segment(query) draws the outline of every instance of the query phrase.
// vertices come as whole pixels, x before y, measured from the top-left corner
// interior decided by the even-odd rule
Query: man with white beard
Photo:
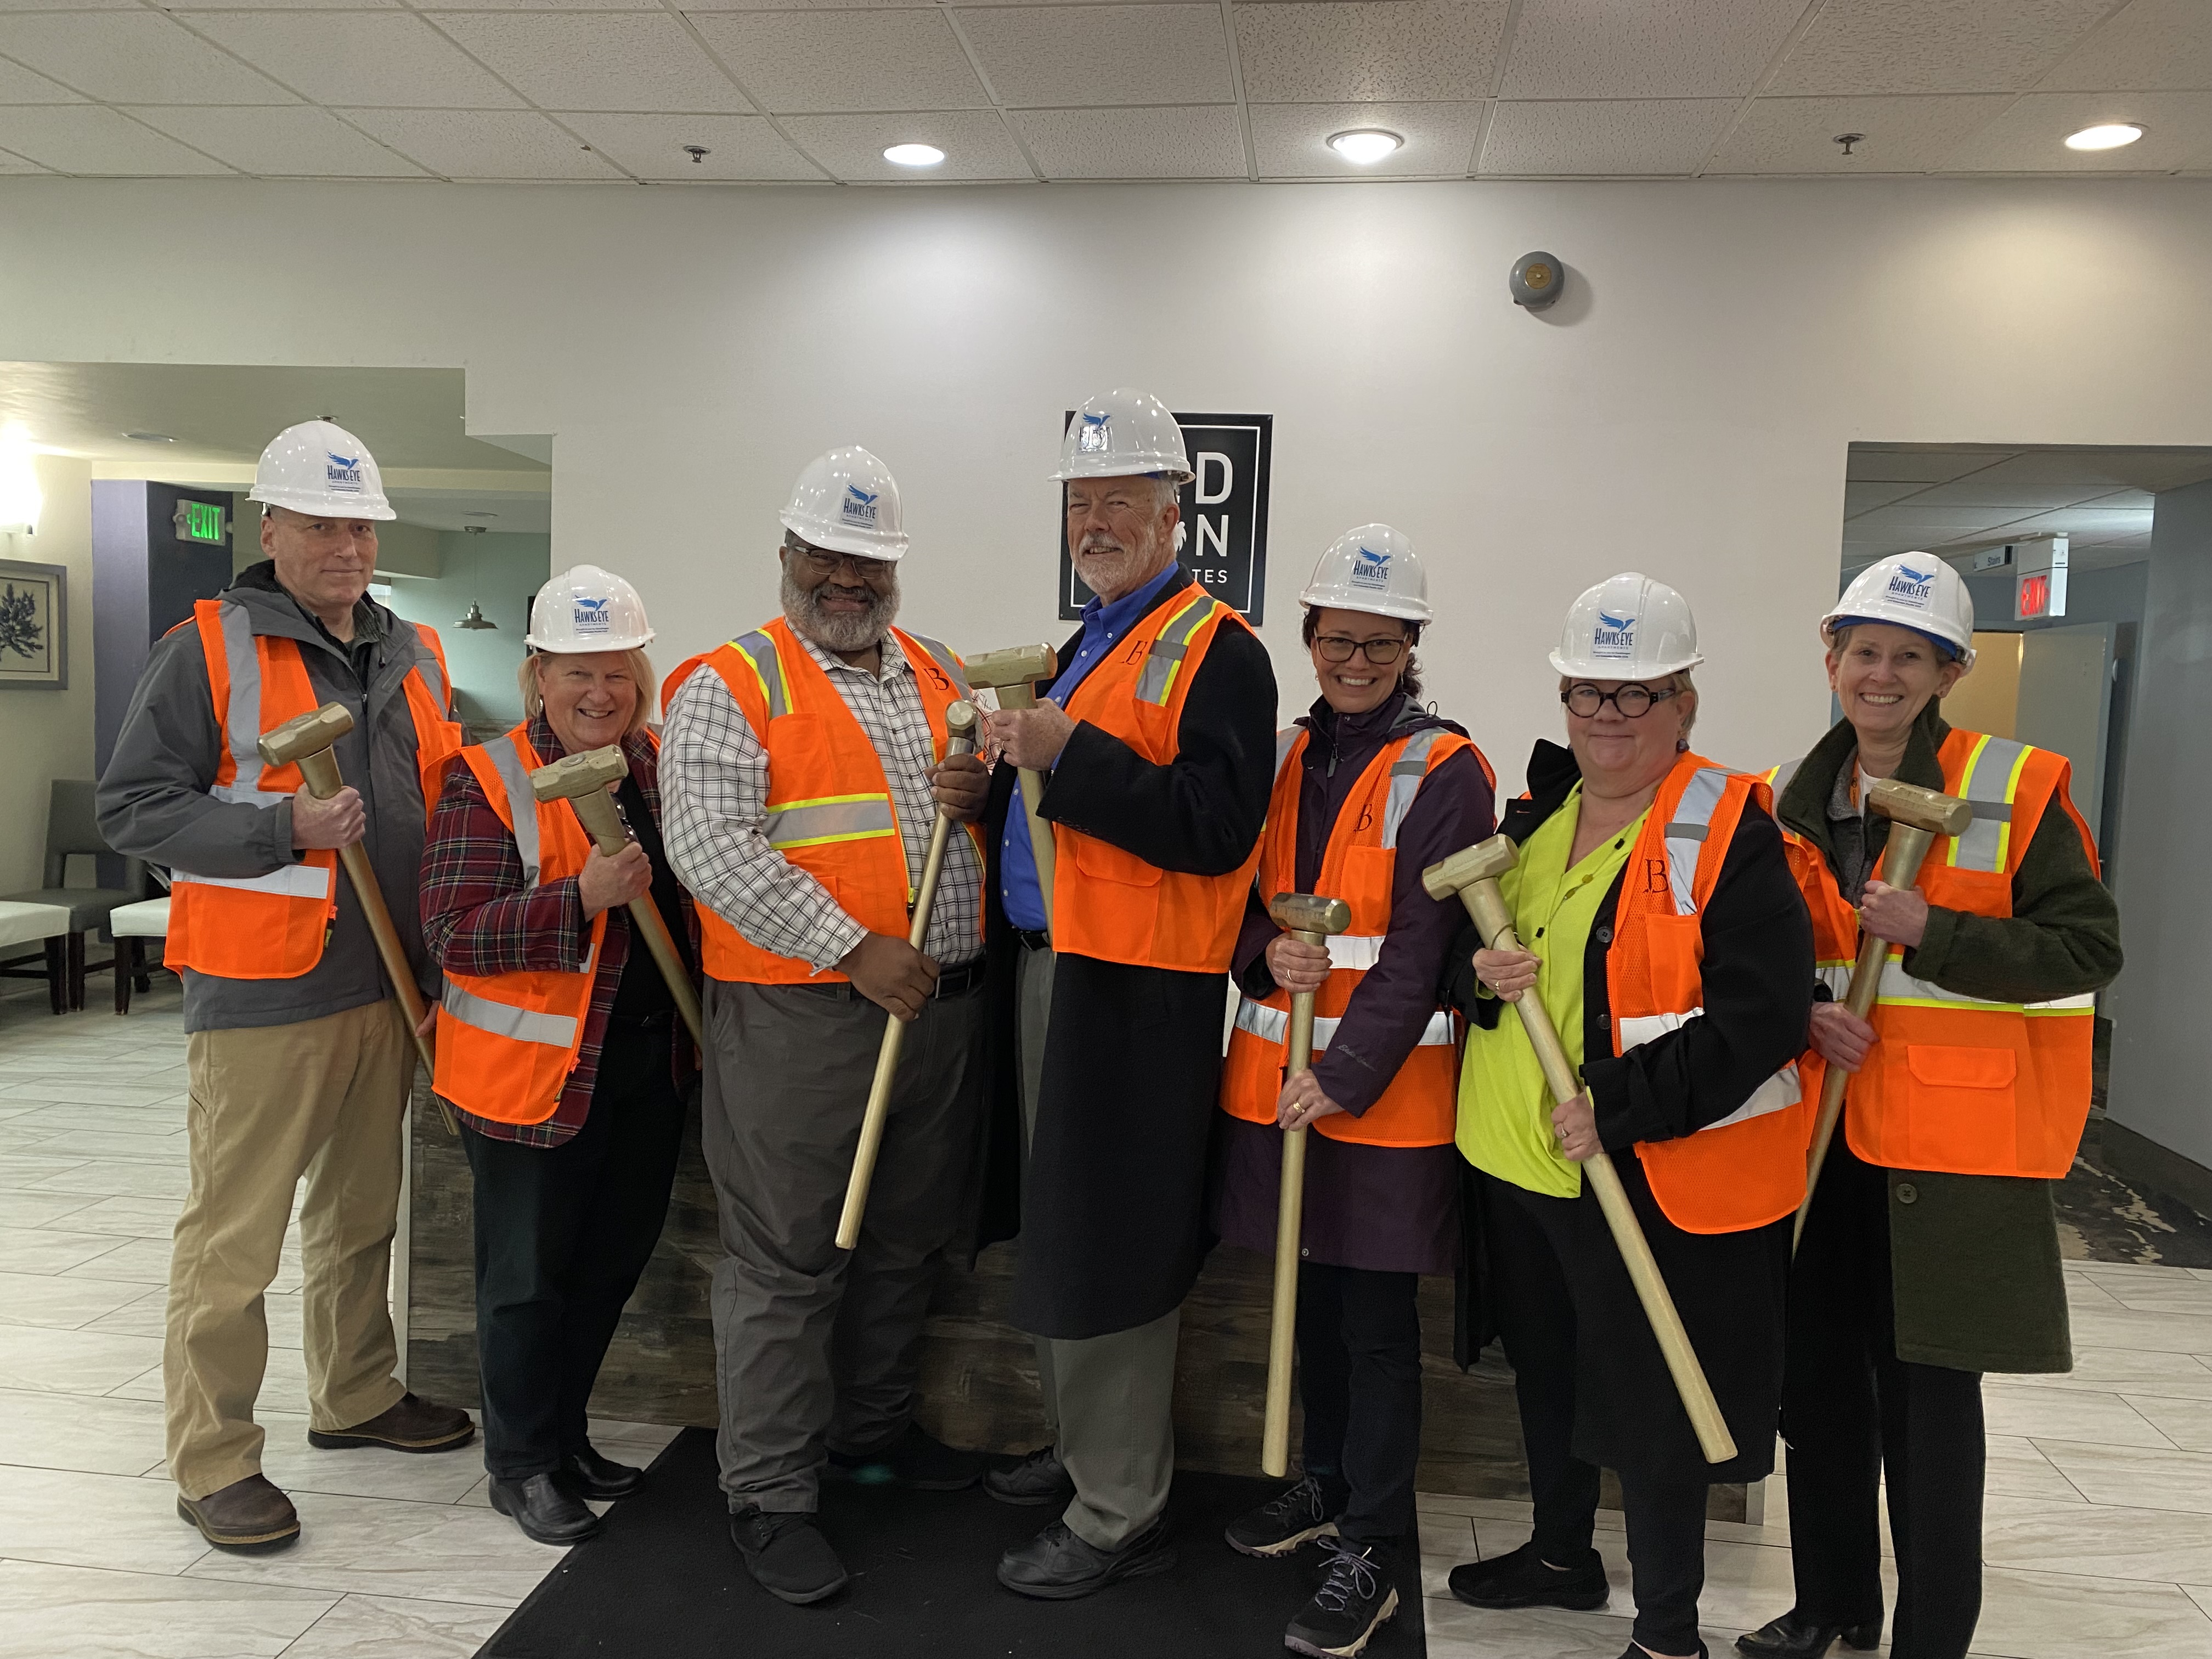
[[[908,909],[939,807],[969,827],[981,817],[988,774],[974,756],[945,757],[947,706],[969,695],[959,659],[941,644],[897,629],[897,562],[907,550],[896,480],[872,453],[855,447],[829,452],[803,471],[781,517],[781,617],[682,665],[669,679],[660,774],[668,858],[702,908],[706,1032],[702,1143],[717,1194],[722,1251],[711,1288],[720,1408],[718,1455],[735,1544],[755,1580],[787,1603],[806,1605],[835,1595],[848,1574],[813,1521],[822,1479],[957,1491],[981,1477],[981,1461],[939,1443],[913,1421],[919,1340],[934,1281],[971,1208],[985,1094],[981,840],[974,828],[951,839],[924,951],[908,945]],[[887,1013],[909,1024],[860,1241],[850,1254],[834,1237]]]

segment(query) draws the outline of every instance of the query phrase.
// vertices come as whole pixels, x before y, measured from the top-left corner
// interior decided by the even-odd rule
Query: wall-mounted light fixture
[[[0,533],[34,534],[43,507],[43,495],[37,479],[30,435],[21,422],[11,421],[0,427]]]

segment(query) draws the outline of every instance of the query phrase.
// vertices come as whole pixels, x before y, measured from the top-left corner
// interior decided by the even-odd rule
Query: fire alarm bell
[[[1533,310],[1542,309],[1555,302],[1563,290],[1565,273],[1564,264],[1554,256],[1546,252],[1534,252],[1522,256],[1513,266],[1510,279],[1510,292],[1515,303]]]

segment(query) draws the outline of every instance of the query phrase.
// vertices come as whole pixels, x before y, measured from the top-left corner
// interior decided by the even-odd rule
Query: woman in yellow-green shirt
[[[1638,1613],[1626,1659],[1705,1656],[1697,1633],[1707,1485],[1769,1474],[1781,1378],[1784,1292],[1810,1113],[1795,1077],[1809,1012],[1813,937],[1762,783],[1691,753],[1688,735],[1697,713],[1695,625],[1686,602],[1665,585],[1630,572],[1589,590],[1574,605],[1557,653],[1569,748],[1539,742],[1528,768],[1528,795],[1508,806],[1500,829],[1520,843],[1520,863],[1502,884],[1525,951],[1482,951],[1471,928],[1462,936],[1447,993],[1469,1016],[1456,1144],[1477,1172],[1469,1248],[1481,1251],[1489,1312],[1514,1368],[1534,1508],[1534,1536],[1519,1551],[1454,1570],[1451,1592],[1478,1607],[1603,1607],[1608,1583],[1591,1541],[1601,1466],[1621,1481]],[[1740,1451],[1729,1463],[1705,1463],[1620,1255],[1578,1166],[1601,1147],[1611,1153]],[[1553,1102],[1519,1020],[1500,1013],[1534,988],[1586,1085],[1572,1101]]]

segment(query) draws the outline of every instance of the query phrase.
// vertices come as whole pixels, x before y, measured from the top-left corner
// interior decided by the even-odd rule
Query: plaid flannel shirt
[[[450,764],[434,811],[425,851],[420,902],[423,934],[431,957],[447,971],[480,976],[519,971],[577,971],[589,953],[590,928],[583,915],[576,877],[563,878],[527,890],[515,841],[469,766]],[[533,1126],[497,1122],[462,1112],[472,1129],[486,1137],[543,1147],[556,1146],[578,1133],[589,1111],[605,1032],[633,938],[627,909],[611,908],[576,1062],[551,1118]],[[655,750],[641,731],[623,739],[624,755],[648,809],[657,821],[660,811]],[[529,721],[528,739],[542,757],[557,757],[565,751],[542,714]],[[686,1075],[689,1042],[675,1045],[678,1082]]]

